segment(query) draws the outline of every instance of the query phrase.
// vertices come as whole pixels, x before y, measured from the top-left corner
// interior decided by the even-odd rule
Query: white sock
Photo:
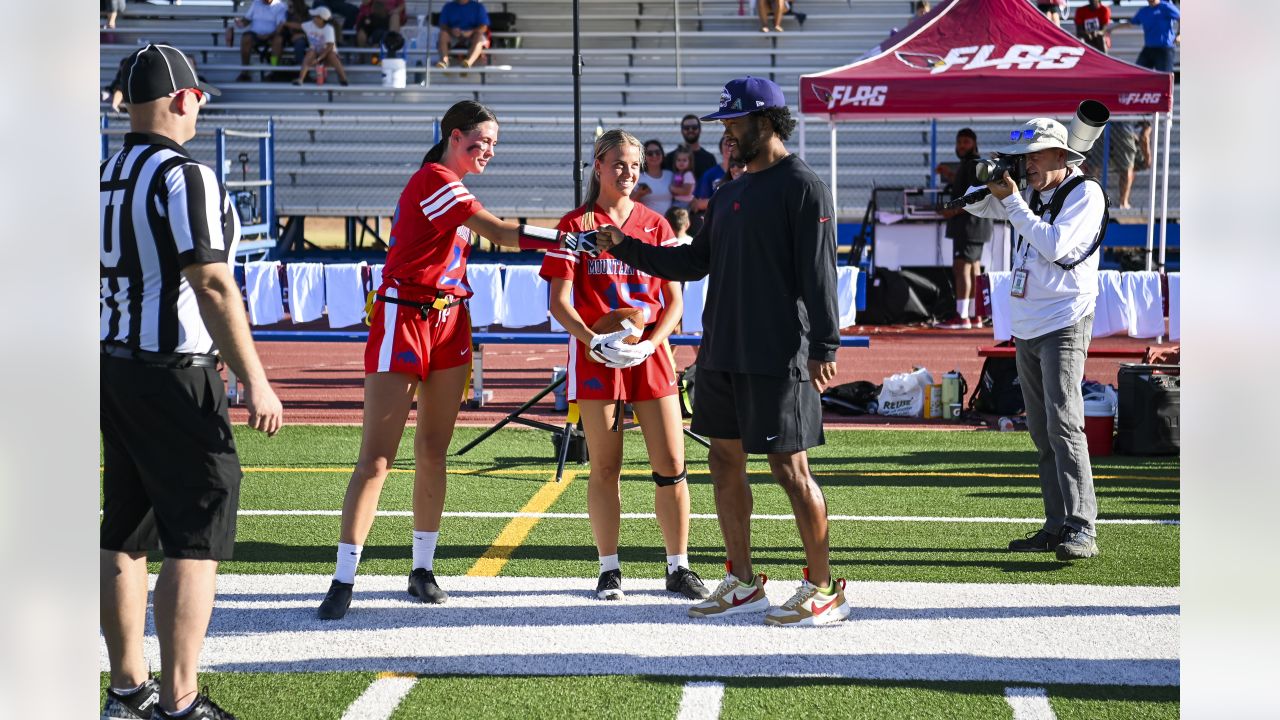
[[[599,557],[600,569],[601,574],[611,570],[620,570],[620,563],[618,554],[615,554]]]
[[[192,701],[186,708],[169,713],[166,714],[170,717],[183,717],[191,713],[195,706],[198,700],[198,699]]]
[[[111,687],[111,690],[118,695],[123,696],[128,696],[133,694],[140,690],[145,684],[145,682],[136,686],[128,688]]]
[[[413,559],[413,569],[423,568],[429,571],[433,571],[433,561],[439,533],[438,531],[434,532],[420,531],[414,530],[413,537],[412,555]]]
[[[676,555],[667,555],[667,573],[669,574],[673,572],[679,567],[689,567],[687,554],[680,554]]]
[[[344,583],[354,583],[354,579],[362,552],[363,546],[339,542],[338,546],[336,567],[334,575],[334,579]]]
[[[969,318],[971,311],[971,304],[973,301],[969,299],[959,300],[956,301],[957,315],[961,318]]]

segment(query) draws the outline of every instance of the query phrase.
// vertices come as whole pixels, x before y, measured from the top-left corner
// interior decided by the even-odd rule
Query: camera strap
[[[1104,213],[1101,225],[1093,243],[1084,255],[1072,263],[1053,262],[1064,270],[1070,271],[1093,255],[1100,247],[1105,237],[1110,220],[1109,211],[1110,202],[1102,183],[1092,176],[1078,175],[1067,180],[1058,188],[1048,206],[1049,212],[1048,223],[1053,224],[1060,213],[1071,191],[1086,181],[1091,181],[1098,185],[1104,196]],[[1038,191],[1033,191],[1028,206],[1035,215],[1042,216],[1045,206],[1042,202]],[[1024,239],[1020,236],[1018,242],[1020,247]]]

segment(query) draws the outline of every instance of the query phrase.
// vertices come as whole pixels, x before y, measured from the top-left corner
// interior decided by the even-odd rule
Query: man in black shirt
[[[966,329],[982,326],[977,314],[976,290],[978,277],[981,273],[981,258],[985,243],[992,238],[993,223],[991,219],[977,217],[960,208],[940,211],[947,218],[946,233],[953,241],[953,267],[955,282],[956,314],[938,323],[936,327],[947,329]],[[979,184],[975,172],[977,162],[980,158],[976,134],[968,127],[957,132],[955,150],[961,162],[950,185],[952,200],[962,197],[968,188]]]
[[[810,474],[806,450],[823,443],[819,394],[835,376],[838,333],[835,212],[829,188],[783,144],[795,126],[780,88],[770,80],[748,77],[728,82],[720,98],[720,110],[702,120],[723,120],[732,159],[746,163],[746,174],[722,187],[711,197],[704,224],[690,245],[666,248],[628,238],[615,226],[600,229],[600,250],[660,278],[691,281],[710,276],[703,318],[705,331],[698,357],[692,430],[711,438],[710,465],[719,520],[726,545],[728,574],[710,598],[688,609],[691,617],[707,617],[769,609],[762,576],[753,571],[749,544],[752,497],[746,474],[747,453],[767,453],[773,477],[789,494],[807,559],[806,578],[785,605],[769,610],[764,622],[775,625],[815,625],[845,619],[850,609],[842,593],[843,583],[830,575],[826,504],[821,490]]]
[[[682,144],[689,149],[693,157],[693,170],[695,181],[701,179],[702,175],[717,164],[714,155],[700,146],[701,123],[697,115],[689,114],[683,117],[681,123]],[[681,146],[677,144],[675,148],[664,156],[662,168],[668,170],[672,170],[675,152]]]

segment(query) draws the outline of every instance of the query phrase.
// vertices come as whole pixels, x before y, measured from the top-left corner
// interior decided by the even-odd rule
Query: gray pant
[[[1016,339],[1016,358],[1018,375],[1025,403],[1029,431],[1039,454],[1038,466],[1046,517],[1045,530],[1056,534],[1065,525],[1095,537],[1097,507],[1085,432],[1081,386],[1094,317],[1092,313],[1074,325],[1030,340]]]

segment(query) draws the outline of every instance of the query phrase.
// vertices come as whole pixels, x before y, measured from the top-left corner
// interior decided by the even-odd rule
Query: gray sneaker
[[[1069,527],[1064,529],[1062,542],[1056,547],[1056,558],[1061,561],[1067,561],[1091,558],[1097,556],[1100,552],[1095,539],[1081,531]]]

